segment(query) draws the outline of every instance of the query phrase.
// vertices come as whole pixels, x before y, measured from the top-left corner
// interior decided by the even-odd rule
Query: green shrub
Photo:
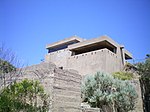
[[[117,78],[121,80],[130,80],[134,78],[134,77],[133,73],[127,72],[116,72],[112,74],[114,78]]]
[[[1,75],[3,73],[8,73],[16,70],[16,69],[13,65],[8,62],[1,59],[0,60],[0,71]]]
[[[0,91],[0,112],[47,112],[49,108],[49,104],[48,95],[45,94],[43,88],[38,81],[28,80],[26,79],[21,82],[15,83],[17,82],[15,82],[7,87]]]
[[[134,109],[136,98],[137,98],[137,94],[133,86],[127,81],[120,80],[118,79],[114,79],[113,76],[108,74],[98,72],[94,75],[90,75],[86,76],[82,83],[82,97],[84,102],[88,102],[91,106],[91,107],[95,107],[102,108],[103,106],[107,106],[113,109],[113,112],[127,112]]]

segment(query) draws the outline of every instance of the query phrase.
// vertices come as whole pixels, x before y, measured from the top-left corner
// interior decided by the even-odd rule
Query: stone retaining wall
[[[130,81],[133,86],[134,86],[136,91],[138,95],[138,96],[135,106],[135,110],[131,112],[143,112],[143,104],[141,92],[140,82],[139,79],[134,79],[136,80],[132,80]]]
[[[8,76],[6,82],[13,82],[14,80],[19,81],[20,81],[27,78],[27,79],[32,80],[39,80],[44,87],[45,92],[50,95],[50,100],[51,102],[50,107],[50,111],[48,112],[81,112],[81,108],[80,110],[81,104],[81,75],[79,75],[77,71],[69,70],[64,70],[56,67],[54,64],[50,63],[41,63],[41,64],[30,66],[22,69],[20,73],[15,73],[19,75],[15,75],[14,73],[14,77],[10,78]]]
[[[40,81],[44,87],[47,93],[50,94],[51,104],[50,108],[50,112],[80,112],[81,98],[81,77],[77,72],[73,71],[69,71],[60,69],[51,63],[41,63],[43,64],[36,65],[26,68],[26,70],[22,78],[20,79],[24,78],[40,80]]]
[[[59,69],[55,69],[54,79],[53,92],[53,97],[52,108],[52,112],[79,112],[82,110],[80,109],[81,103],[81,76],[79,74],[72,72]]]

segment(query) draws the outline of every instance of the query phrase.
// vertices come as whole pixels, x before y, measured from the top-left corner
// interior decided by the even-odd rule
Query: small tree
[[[16,70],[18,66],[21,67],[20,62],[18,61],[16,56],[11,50],[4,46],[5,45],[0,43],[0,87],[5,87],[7,85],[11,84],[11,82],[14,77],[16,78],[18,78],[14,76],[17,75],[19,75],[21,71],[21,69]]]
[[[82,97],[84,100],[84,102],[88,102],[91,106],[92,107],[104,108],[102,107],[105,106],[112,108],[113,112],[127,112],[131,110],[134,110],[134,107],[137,96],[137,94],[134,88],[128,81],[124,81],[116,79],[114,79],[111,75],[103,73],[98,72],[94,75],[90,75],[86,77],[85,78],[82,85]]]
[[[11,64],[8,62],[4,60],[0,59],[0,76],[3,81],[0,82],[2,83],[1,86],[3,85],[6,86],[6,74],[8,74],[8,73],[16,71],[16,67],[15,67]]]
[[[2,90],[2,92],[0,96],[0,112],[47,112],[49,108],[49,100],[48,95],[45,94],[43,88],[38,81],[34,81],[25,79],[21,82],[15,82]]]

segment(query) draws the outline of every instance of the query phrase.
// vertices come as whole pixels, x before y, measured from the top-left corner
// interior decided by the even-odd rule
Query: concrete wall
[[[67,61],[67,68],[69,69],[73,69],[79,71],[80,74],[84,75],[89,74],[94,72],[92,71],[104,71],[106,66],[106,61],[105,63],[106,57],[105,50],[97,50],[99,51],[90,52],[77,55],[69,57]]]
[[[120,47],[117,47],[117,53],[114,53],[106,48],[90,52],[80,54],[72,56],[71,57],[72,52],[67,49],[60,50],[55,52],[49,53],[45,56],[45,62],[52,62],[58,66],[58,67],[62,67],[66,69],[72,69],[76,70],[82,75],[84,75],[94,73],[98,71],[101,71],[110,73],[122,70],[124,65],[124,59],[123,59]]]
[[[120,63],[120,57],[116,54],[107,49],[100,49],[102,50],[98,50],[91,52],[81,54],[69,57],[67,61],[67,68],[69,69],[73,69],[79,71],[79,72],[81,75],[92,74],[98,71],[102,71],[110,73],[113,72],[120,71],[118,70],[122,69],[122,67]]]
[[[57,68],[54,64],[50,63],[41,63],[41,64],[30,66],[22,69],[18,76],[17,74],[16,76],[17,78],[12,77],[16,80],[19,81],[20,81],[27,78],[27,79],[34,80],[39,80],[44,87],[45,92],[50,95],[50,101],[51,99],[50,106],[50,111],[48,112],[81,112],[81,75],[79,75],[77,71],[69,70],[64,70]],[[7,81],[8,82],[13,81],[13,80],[9,78]]]
[[[106,58],[105,62],[106,60],[106,65],[105,72],[111,73],[122,70],[123,68],[122,59],[121,58],[121,54],[118,53],[116,54],[107,49],[105,49]]]
[[[81,112],[101,112],[99,108],[85,108],[81,110],[83,111]]]
[[[132,80],[131,83],[135,88],[136,92],[137,92],[138,96],[135,106],[136,107],[134,111],[131,112],[143,112],[143,103],[141,93],[141,89],[139,79],[134,79],[136,80]]]
[[[53,89],[53,93],[52,112],[80,112],[81,110],[81,80],[81,76],[79,74],[72,72],[62,70],[58,69],[55,71],[55,75]]]
[[[68,56],[69,58],[71,55],[71,51],[67,50],[69,49],[64,49],[62,50],[57,51],[50,53],[48,53],[45,57],[45,62],[52,62],[59,67],[63,67],[66,68]]]

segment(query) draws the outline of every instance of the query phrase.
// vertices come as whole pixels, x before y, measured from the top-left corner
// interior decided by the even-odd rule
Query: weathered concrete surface
[[[45,56],[45,62],[52,62],[56,64],[54,65],[58,65],[56,66],[61,67],[66,68],[67,66],[67,60],[71,55],[71,51],[70,51],[67,49],[63,49],[55,52],[49,53]]]
[[[57,68],[54,64],[50,63],[41,63],[41,64],[30,66],[22,69],[19,75],[17,75],[17,78],[12,77],[16,80],[19,81],[20,81],[27,78],[27,79],[34,80],[39,80],[44,87],[45,92],[50,95],[50,99],[48,100],[51,100],[50,105],[50,111],[48,112],[81,112],[81,108],[80,110],[81,104],[81,75],[79,75],[77,71],[72,70],[68,71],[69,70],[64,70]],[[7,81],[8,83],[10,80],[13,81],[13,79],[9,79],[9,77]]]
[[[81,76],[78,74],[73,72],[61,70],[62,69],[55,69],[54,81],[53,90],[53,98],[52,107],[53,105],[52,110],[54,112],[79,112],[81,111],[80,107],[81,103]]]
[[[138,96],[135,106],[135,110],[131,112],[143,112],[143,103],[141,93],[141,89],[139,79],[134,79],[136,80],[132,80],[131,83],[135,88],[136,92],[137,92]]]
[[[51,110],[52,110],[52,106],[53,92],[54,76],[55,75],[54,70],[55,72],[56,66],[54,64],[50,63],[39,63],[41,64],[34,65],[27,67],[26,67],[22,69],[22,73],[18,76],[17,81],[20,81],[24,79],[35,80],[36,80],[40,81],[44,88],[44,90],[50,97],[49,96],[50,104],[50,110],[49,112],[54,112],[52,111]]]
[[[57,47],[61,45],[63,45],[67,43],[67,44],[71,42],[76,42],[74,43],[78,42],[82,42],[84,40],[81,38],[76,36],[72,36],[72,37],[64,39],[60,41],[50,44],[49,43],[46,47],[47,49]]]
[[[99,71],[104,72],[108,71],[106,72],[110,73],[113,72],[118,71],[123,68],[120,65],[120,61],[121,59],[116,54],[112,52],[107,49],[103,49],[99,50],[91,52],[86,53],[73,56],[69,57],[67,61],[67,68],[70,69],[74,69],[80,71],[79,73],[83,75],[92,74]]]
[[[101,112],[99,108],[85,108],[81,110],[83,111],[81,112]]]

